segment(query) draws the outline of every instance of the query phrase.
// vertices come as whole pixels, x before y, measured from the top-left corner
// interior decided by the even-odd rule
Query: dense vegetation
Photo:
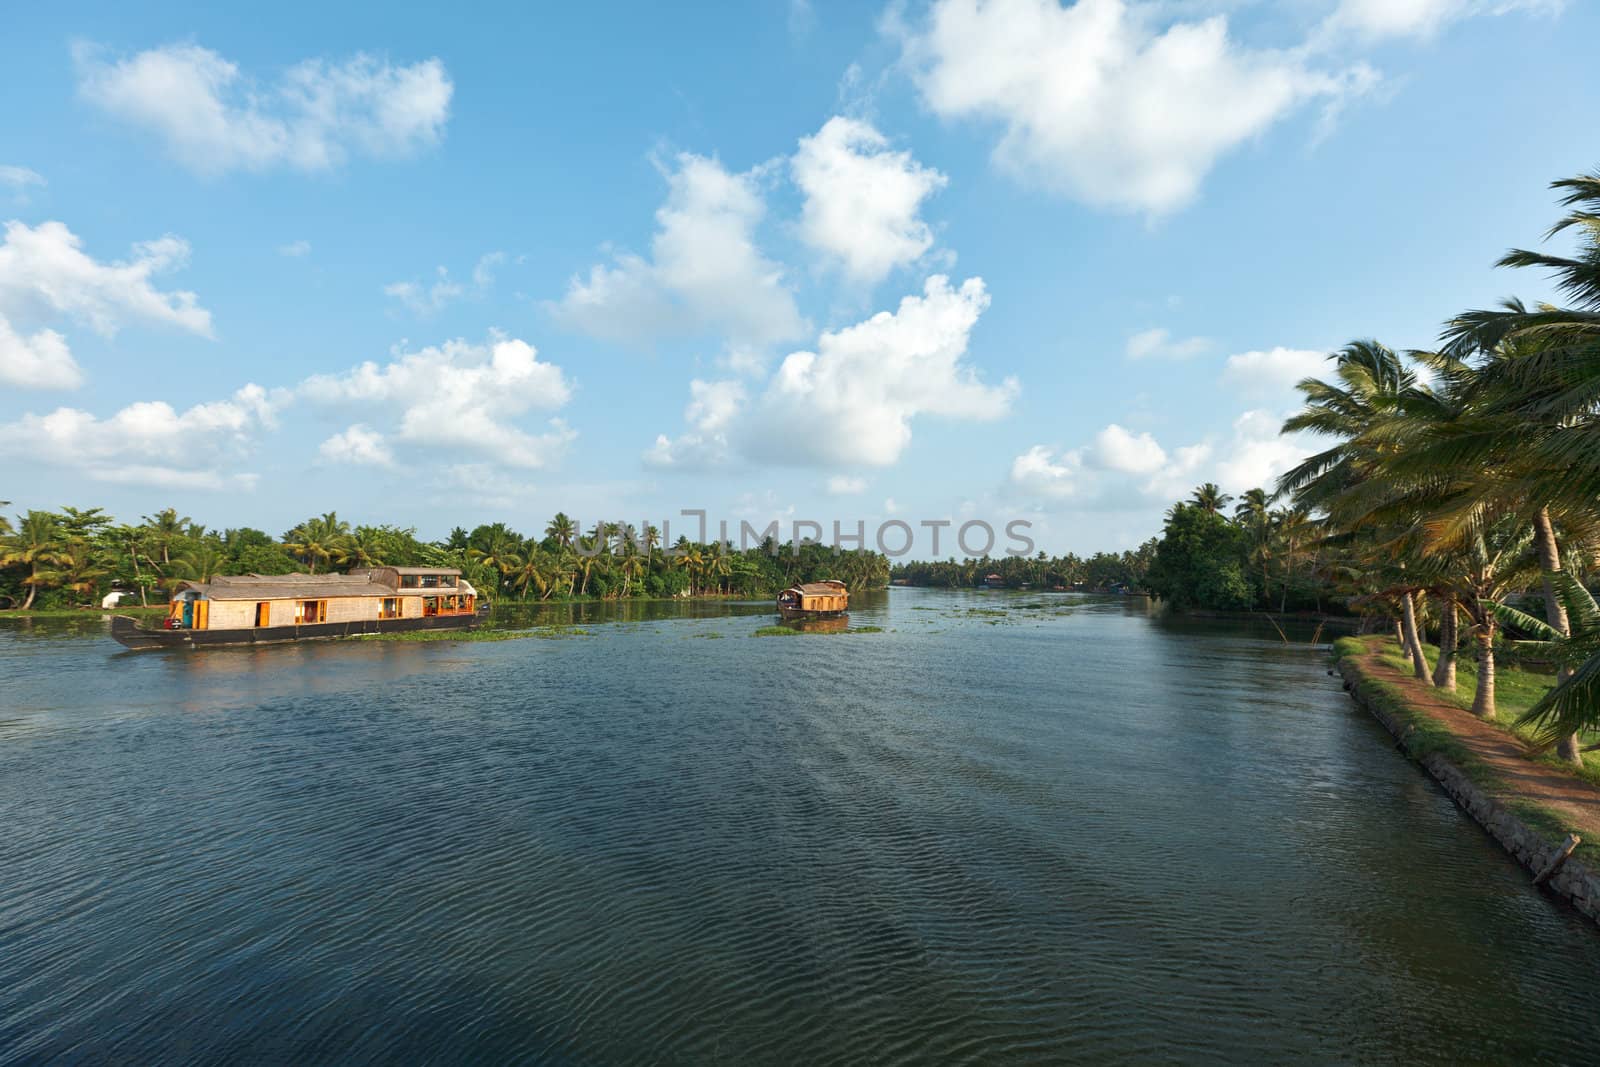
[[[1084,589],[1107,591],[1118,589],[1141,589],[1157,543],[1152,539],[1136,550],[1117,554],[1102,551],[1084,559],[1070,553],[1060,557],[1050,557],[1042,552],[1033,557],[969,558],[897,564],[891,573],[894,580],[905,584],[949,588],[975,588],[987,584],[1009,588]]]
[[[1473,712],[1495,718],[1495,654],[1508,625],[1558,671],[1558,685],[1522,717],[1569,762],[1581,762],[1578,735],[1600,723],[1600,613],[1583,583],[1596,558],[1600,494],[1600,174],[1556,182],[1570,211],[1546,236],[1575,231],[1580,241],[1572,259],[1514,249],[1498,265],[1549,268],[1567,305],[1529,307],[1512,299],[1497,309],[1466,311],[1445,324],[1438,350],[1399,354],[1371,339],[1353,342],[1334,355],[1331,379],[1302,381],[1305,406],[1284,428],[1323,435],[1331,444],[1280,479],[1276,495],[1312,515],[1325,570],[1359,609],[1392,617],[1415,675],[1449,691],[1456,686],[1455,658],[1465,649],[1475,662]],[[1539,618],[1511,604],[1528,589],[1540,593]],[[1437,633],[1438,656],[1429,664],[1423,641]]]
[[[822,544],[773,544],[739,552],[727,543],[693,543],[682,537],[664,547],[657,528],[602,524],[583,534],[566,514],[557,513],[539,537],[524,536],[502,522],[454,532],[443,542],[420,542],[414,530],[387,526],[351,526],[332,513],[307,519],[277,538],[250,527],[213,531],[168,508],[133,524],[119,523],[98,508],[66,508],[58,512],[28,511],[13,524],[0,517],[0,605],[28,608],[95,604],[109,589],[132,591],[145,603],[183,581],[206,581],[227,574],[310,572],[386,565],[458,567],[476,587],[502,598],[666,598],[699,595],[766,596],[798,581],[838,578],[854,590],[881,587],[888,581],[888,560],[870,551],[837,552]]]

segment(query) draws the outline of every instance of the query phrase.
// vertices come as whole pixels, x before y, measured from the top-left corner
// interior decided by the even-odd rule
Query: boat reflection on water
[[[796,617],[783,619],[778,623],[783,627],[806,633],[844,633],[849,627],[849,616],[845,614],[820,617]]]

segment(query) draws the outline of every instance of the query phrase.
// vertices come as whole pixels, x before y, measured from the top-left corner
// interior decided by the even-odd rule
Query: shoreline
[[[1472,817],[1503,849],[1534,876],[1534,885],[1546,888],[1594,922],[1600,925],[1600,791],[1574,773],[1570,775],[1573,794],[1593,805],[1594,818],[1580,821],[1570,807],[1560,810],[1520,790],[1496,771],[1502,770],[1481,759],[1470,749],[1463,724],[1426,709],[1404,692],[1409,677],[1382,663],[1368,646],[1356,638],[1342,638],[1334,645],[1334,665],[1350,698],[1380,722],[1397,741],[1397,747],[1438,782],[1464,812]],[[1569,833],[1583,838],[1575,850],[1569,846]],[[1525,760],[1531,768],[1544,769],[1544,765]]]

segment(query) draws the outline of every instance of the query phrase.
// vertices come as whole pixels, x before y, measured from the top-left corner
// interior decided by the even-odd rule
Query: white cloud
[[[173,44],[108,61],[97,47],[80,45],[74,49],[80,95],[112,117],[155,133],[179,162],[202,175],[285,166],[311,172],[340,166],[354,153],[381,158],[409,155],[439,142],[448,118],[453,84],[438,58],[400,66],[361,53],[339,63],[308,59],[286,70],[274,85],[262,86],[241,75],[238,66],[212,50],[194,44]]]
[[[1158,327],[1145,330],[1131,335],[1127,342],[1125,352],[1128,358],[1138,360],[1149,358],[1186,359],[1210,350],[1212,343],[1208,338],[1196,337],[1180,340],[1172,337],[1167,329]]]
[[[1096,435],[1093,452],[1097,464],[1111,471],[1135,475],[1150,475],[1160,470],[1168,461],[1165,452],[1148,432],[1135,434],[1116,424],[1110,424]]]
[[[14,199],[26,203],[28,187],[35,186],[44,187],[47,183],[43,176],[30,168],[14,165],[0,165],[0,186],[11,189]]]
[[[1451,22],[1478,15],[1500,15],[1516,11],[1557,13],[1565,6],[1564,0],[1342,0],[1323,24],[1321,31],[1323,40],[1350,35],[1366,40],[1402,37],[1429,38]]]
[[[1361,67],[1335,75],[1310,68],[1305,52],[1249,48],[1230,39],[1225,15],[1197,21],[1169,21],[1170,7],[1141,0],[1083,0],[1065,7],[1055,0],[937,0],[922,26],[894,25],[923,99],[939,117],[991,120],[1005,128],[994,154],[998,165],[1015,175],[1098,206],[1155,213],[1170,212],[1188,203],[1219,158],[1316,98],[1334,99],[1371,81],[1371,72]]]
[[[481,257],[474,267],[470,286],[451,279],[446,266],[437,266],[432,284],[421,282],[396,282],[383,287],[384,294],[398,300],[418,316],[425,317],[438,313],[451,303],[468,295],[478,298],[485,297],[493,286],[495,271],[507,258],[504,252],[491,252]]]
[[[895,312],[881,312],[856,325],[821,335],[815,352],[796,352],[786,357],[767,386],[754,425],[756,431],[746,434],[746,449],[771,461],[846,466],[885,466],[896,462],[912,438],[911,421],[929,415],[968,420],[993,420],[1006,414],[1019,386],[1012,378],[995,387],[981,382],[975,366],[965,361],[971,331],[990,301],[981,278],[971,278],[955,289],[942,274],[928,278],[922,295],[904,297]]]
[[[83,410],[63,407],[45,415],[28,414],[0,426],[0,453],[77,470],[95,480],[162,487],[208,489],[249,488],[255,475],[226,472],[222,467],[248,452],[258,431],[274,425],[277,400],[253,384],[241,388],[230,399],[199,404],[180,413],[163,400],[132,403],[105,420]]]
[[[130,260],[101,264],[83,252],[81,239],[60,222],[48,221],[31,228],[18,220],[6,223],[4,244],[0,244],[0,311],[18,319],[56,311],[88,322],[99,334],[112,337],[125,321],[136,320],[172,326],[207,337],[212,335],[210,312],[198,306],[196,294],[186,291],[161,292],[150,283],[153,276],[185,265],[190,247],[181,239],[170,235],[135,245]]]
[[[643,457],[649,466],[699,468],[723,465],[738,456],[774,463],[842,467],[883,466],[895,463],[911,440],[913,419],[928,415],[968,420],[991,420],[1005,415],[1019,387],[1012,378],[995,387],[984,383],[966,358],[970,332],[990,301],[981,279],[973,277],[955,289],[943,274],[926,280],[923,294],[904,297],[895,312],[881,312],[853,326],[820,334],[816,350],[790,353],[771,376],[754,404],[738,381],[691,381],[691,401],[684,413],[689,430],[675,439],[661,434]]]
[[[0,313],[0,383],[23,388],[72,389],[82,384],[83,376],[62,335],[51,329],[42,329],[29,336],[19,334],[4,315]]]
[[[1078,478],[1082,460],[1077,452],[1059,452],[1046,446],[1033,446],[1013,460],[1010,475],[1011,483],[1027,494],[1048,497],[1065,497],[1073,495],[1079,487]]]
[[[708,381],[697,379],[690,382],[691,397],[683,416],[690,430],[674,439],[661,434],[643,457],[647,465],[663,468],[702,469],[720,465],[730,460],[729,430],[743,411],[747,398],[743,385],[736,380]]]
[[[395,459],[382,434],[362,424],[353,424],[345,430],[324,440],[319,447],[319,456],[328,463],[364,466],[391,466]]]
[[[919,215],[923,201],[947,183],[945,175],[917,163],[908,151],[890,151],[885,137],[869,123],[835,115],[813,136],[802,138],[790,164],[792,176],[805,197],[799,228],[800,237],[809,245],[841,263],[847,278],[869,284],[880,282],[895,268],[916,262],[934,243],[933,233]]]
[[[1209,435],[1196,442],[1169,449],[1160,445],[1149,432],[1135,434],[1114,423],[1101,430],[1088,447],[1066,450],[1039,445],[1013,459],[1009,481],[1015,491],[1036,498],[1070,499],[1086,509],[1111,510],[1163,507],[1188,496],[1200,482],[1215,481],[1224,491],[1236,495],[1256,486],[1272,490],[1277,477],[1311,453],[1317,445],[1302,435],[1283,436],[1278,433],[1285,417],[1263,409],[1250,409],[1235,418],[1225,435]]]
[[[829,478],[827,482],[827,492],[833,495],[857,495],[863,493],[869,487],[866,478],[835,475]]]
[[[556,411],[570,400],[572,388],[559,366],[538,360],[537,350],[522,340],[495,335],[487,345],[475,345],[460,339],[408,353],[396,350],[388,363],[365,362],[345,374],[312,376],[299,385],[299,394],[318,405],[376,409],[398,424],[391,439],[412,445],[480,452],[491,460],[509,466],[532,468],[546,466],[562,453],[576,434],[559,419],[552,419],[543,433],[533,434],[516,425],[515,420],[533,411]]]
[[[1261,398],[1278,398],[1304,378],[1320,375],[1326,366],[1327,352],[1291,349],[1280,346],[1267,351],[1250,351],[1228,357],[1222,376],[1223,381],[1247,394]]]
[[[657,225],[649,258],[629,253],[617,254],[611,264],[596,264],[585,278],[573,277],[563,298],[551,308],[556,317],[571,328],[602,339],[633,344],[717,332],[726,339],[734,362],[751,363],[771,345],[803,335],[806,325],[784,280],[782,267],[764,256],[757,246],[754,233],[766,210],[755,172],[731,175],[716,160],[685,153],[677,156],[676,169],[668,173],[669,199],[656,213]]]
[[[301,239],[279,246],[277,251],[282,256],[292,258],[304,257],[312,251],[312,244],[307,240]]]

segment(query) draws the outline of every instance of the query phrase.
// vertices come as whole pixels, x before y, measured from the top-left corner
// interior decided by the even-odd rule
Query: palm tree
[[[1264,489],[1254,488],[1247,491],[1239,500],[1234,509],[1234,521],[1250,531],[1253,543],[1252,547],[1261,571],[1263,599],[1268,596],[1269,576],[1268,566],[1273,530],[1273,524],[1269,497]]]
[[[1559,664],[1565,678],[1518,719],[1518,725],[1533,725],[1539,746],[1559,745],[1587,730],[1600,726],[1600,607],[1591,593],[1571,573],[1561,572],[1553,580],[1570,626],[1564,631],[1502,603],[1495,604],[1496,614],[1503,623],[1534,636],[1532,640],[1518,641],[1518,647]]]
[[[141,558],[148,555],[149,530],[145,527],[123,524],[115,527],[107,533],[113,544],[119,545],[119,550],[126,553],[132,567],[134,582],[139,592],[141,606],[148,606],[147,591],[148,584],[140,566]]]
[[[226,554],[213,544],[208,542],[194,546],[173,562],[172,566],[173,576],[168,579],[169,584],[175,585],[182,581],[189,581],[202,583],[211,581],[222,571],[226,563]]]
[[[172,545],[183,537],[185,528],[193,522],[188,516],[179,517],[176,509],[166,508],[157,512],[154,517],[144,515],[142,522],[148,528],[151,542],[155,547],[159,548],[163,567],[170,565],[170,552]]]
[[[0,566],[23,565],[29,567],[29,575],[22,580],[29,590],[21,609],[31,609],[40,588],[51,581],[49,567],[62,561],[62,534],[59,517],[49,512],[31,510],[20,519],[17,531],[6,538],[0,553]]]
[[[92,543],[82,538],[72,538],[61,545],[55,555],[57,569],[51,574],[60,587],[85,599],[92,601],[100,580],[108,573],[100,564],[98,555]]]
[[[545,530],[545,536],[554,539],[558,546],[571,549],[577,531],[576,523],[563,512],[557,512],[550,521]]]
[[[338,519],[335,511],[306,520],[284,535],[285,549],[293,556],[308,564],[309,573],[315,574],[318,561],[326,562],[332,560],[349,532],[348,524]]]
[[[380,531],[370,526],[361,526],[343,538],[338,539],[331,548],[338,564],[349,569],[370,568],[384,565]]]
[[[1216,484],[1207,482],[1197,488],[1191,499],[1193,505],[1213,514],[1219,514],[1233,499],[1230,495],[1223,493]]]

